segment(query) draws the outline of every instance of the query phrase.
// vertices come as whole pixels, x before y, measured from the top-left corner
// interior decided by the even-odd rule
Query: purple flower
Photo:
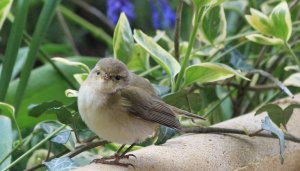
[[[117,24],[120,15],[123,11],[125,13],[129,21],[132,21],[135,17],[134,11],[134,7],[132,3],[128,0],[107,0],[107,16],[111,22],[115,25]]]
[[[151,0],[150,2],[150,6],[152,13],[152,23],[154,28],[157,29],[174,28],[175,24],[176,16],[175,12],[173,11],[170,5],[167,0]]]

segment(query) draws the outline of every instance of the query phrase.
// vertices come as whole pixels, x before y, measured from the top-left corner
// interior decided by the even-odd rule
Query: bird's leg
[[[134,143],[129,147],[124,151],[124,152],[120,154],[121,150],[125,147],[125,144],[122,145],[114,155],[108,157],[104,157],[100,159],[95,159],[91,162],[106,164],[115,165],[126,167],[130,166],[134,167],[135,166],[130,163],[120,163],[120,160],[124,158],[128,158],[127,159],[131,156],[136,158],[136,156],[132,154],[130,154],[126,155],[126,153],[130,151],[135,145],[135,143]],[[111,159],[115,159],[111,161],[110,161]]]
[[[98,160],[108,160],[118,158],[120,155],[121,150],[125,147],[126,144],[124,144],[111,156],[103,157],[100,159]]]
[[[126,152],[127,153],[137,144],[134,143],[132,144],[130,144],[132,145],[128,147],[120,156],[122,158],[127,158],[127,159],[131,156],[136,158],[136,156],[132,154],[127,154],[126,156]]]

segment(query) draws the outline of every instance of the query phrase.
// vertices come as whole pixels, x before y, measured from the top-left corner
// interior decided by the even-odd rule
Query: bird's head
[[[92,84],[95,89],[103,93],[114,93],[126,87],[129,83],[129,72],[125,64],[118,60],[113,58],[103,58],[99,60],[99,61],[90,73],[87,80],[88,84]]]

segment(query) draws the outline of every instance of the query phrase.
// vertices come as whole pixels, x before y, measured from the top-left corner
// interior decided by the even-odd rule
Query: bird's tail
[[[183,115],[189,118],[193,118],[197,119],[206,120],[205,118],[200,116],[186,111],[175,107],[170,105],[167,106],[175,113],[179,115]]]

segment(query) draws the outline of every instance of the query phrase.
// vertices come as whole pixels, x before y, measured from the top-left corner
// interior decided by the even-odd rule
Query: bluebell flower
[[[129,21],[130,21],[134,20],[135,16],[134,11],[134,7],[130,0],[107,0],[107,16],[111,22],[115,25],[117,24],[120,15],[123,11],[125,13]]]
[[[151,0],[150,2],[150,6],[152,14],[152,22],[153,26],[155,29],[159,29],[174,28],[176,19],[176,14],[171,7],[167,0]]]

